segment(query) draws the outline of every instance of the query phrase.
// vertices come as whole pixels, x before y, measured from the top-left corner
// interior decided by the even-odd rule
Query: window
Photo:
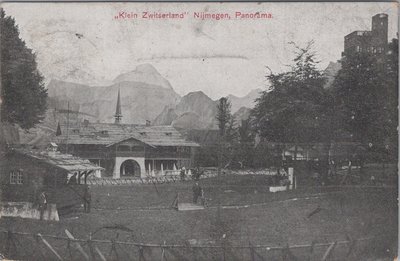
[[[141,146],[135,146],[131,147],[131,150],[134,151],[139,152],[144,150],[145,149]]]
[[[10,184],[23,184],[23,173],[20,171],[11,171],[10,174]]]
[[[166,132],[165,135],[168,136],[172,136],[172,132]]]
[[[120,151],[130,151],[130,146],[126,145],[121,145],[117,147],[117,150]]]
[[[71,131],[75,134],[78,134],[79,133],[79,129],[74,129]]]

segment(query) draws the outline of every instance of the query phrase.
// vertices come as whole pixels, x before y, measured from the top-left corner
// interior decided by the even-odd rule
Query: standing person
[[[201,188],[198,182],[195,182],[195,183],[192,188],[193,192],[193,203],[196,204],[197,204],[198,198],[201,194]]]
[[[44,216],[44,212],[47,208],[47,197],[44,191],[42,191],[42,192],[39,196],[39,206],[40,216],[40,220],[43,220]]]
[[[86,213],[90,213],[91,205],[91,194],[89,190],[89,187],[87,186],[84,193],[84,208]]]
[[[206,200],[204,190],[201,186],[200,188],[201,204],[203,206],[205,206]]]
[[[192,175],[194,180],[197,181],[199,180],[199,173],[200,175],[199,167],[196,167],[193,171],[193,175]]]
[[[185,179],[185,173],[186,175],[185,171],[186,173],[185,167],[182,167],[180,173],[181,182],[182,181],[186,180]]]

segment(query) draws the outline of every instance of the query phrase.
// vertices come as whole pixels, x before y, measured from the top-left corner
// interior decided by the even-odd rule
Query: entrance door
[[[120,171],[120,177],[140,177],[140,166],[135,160],[129,159],[130,160],[126,160],[121,164]]]

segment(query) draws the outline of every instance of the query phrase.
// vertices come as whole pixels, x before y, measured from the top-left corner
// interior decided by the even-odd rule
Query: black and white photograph
[[[0,14],[0,260],[169,261],[387,261],[398,260],[398,159],[399,152],[398,75],[398,2],[27,2],[1,2]]]

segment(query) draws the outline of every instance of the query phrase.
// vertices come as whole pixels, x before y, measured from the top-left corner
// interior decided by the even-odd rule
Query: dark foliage
[[[229,128],[230,124],[233,120],[231,113],[231,104],[228,98],[224,97],[223,97],[219,99],[219,102],[217,106],[217,113],[216,118],[218,122],[218,126],[220,131],[220,137],[225,137],[226,133]]]
[[[342,61],[342,67],[335,79],[333,86],[337,106],[341,116],[340,121],[341,127],[351,135],[352,140],[366,144],[383,147],[390,144],[397,144],[398,107],[398,40],[396,39],[389,44],[389,53],[384,57],[379,57],[371,53],[359,53],[348,56]]]
[[[1,94],[2,99],[1,108],[1,120],[6,122],[18,124],[21,128],[28,129],[33,127],[43,119],[46,109],[47,92],[44,86],[43,79],[37,68],[36,59],[35,55],[31,49],[27,48],[25,42],[19,38],[19,30],[13,18],[6,16],[4,10],[0,9],[0,33],[1,75],[1,83],[2,87]]]
[[[256,100],[256,104],[252,112],[252,121],[254,129],[262,137],[269,141],[298,143],[301,142],[314,142],[329,141],[332,133],[330,126],[332,122],[333,108],[333,100],[329,92],[323,88],[325,80],[321,71],[316,68],[318,61],[315,60],[315,54],[311,51],[312,47],[312,41],[304,48],[296,47],[296,56],[289,71],[277,74],[272,73],[266,77],[270,83],[270,88],[262,93],[261,97]]]

